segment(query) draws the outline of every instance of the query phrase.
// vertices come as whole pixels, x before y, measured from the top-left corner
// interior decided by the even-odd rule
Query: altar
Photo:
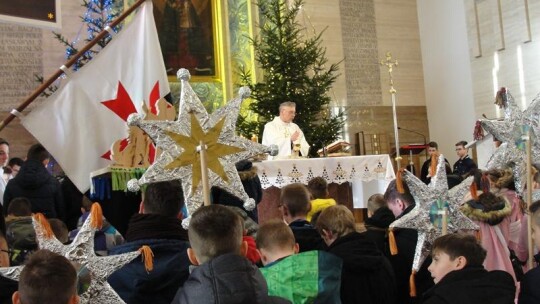
[[[329,186],[330,197],[334,198],[338,203],[346,206],[355,213],[355,209],[366,208],[367,200],[372,194],[384,192],[389,182],[395,178],[395,174],[390,157],[386,154],[376,155],[356,156],[306,159],[302,158],[292,159],[284,159],[258,162],[254,163],[258,170],[258,175],[264,190],[263,199],[258,206],[259,222],[262,223],[270,219],[281,217],[278,207],[281,188],[286,185],[294,183],[306,184],[314,177],[321,176],[328,182]]]

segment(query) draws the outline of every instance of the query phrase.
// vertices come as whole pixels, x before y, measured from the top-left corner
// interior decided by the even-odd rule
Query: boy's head
[[[387,206],[387,204],[382,194],[372,194],[368,199],[367,205],[368,213],[368,217],[370,217],[379,209]]]
[[[82,197],[81,204],[81,211],[84,212],[90,212],[92,207],[93,203],[87,196],[83,195]]]
[[[410,206],[415,204],[414,198],[411,194],[406,182],[401,183],[403,184],[404,193],[400,193],[397,188],[396,180],[394,179],[388,186],[384,194],[384,199],[387,203],[388,207],[393,213],[395,217],[400,216],[406,208]]]
[[[10,159],[7,166],[11,169],[11,174],[14,178],[17,175],[21,167],[24,162],[21,158],[15,157]]]
[[[34,160],[38,161],[42,163],[46,166],[49,162],[50,156],[49,152],[45,149],[43,145],[39,144],[33,144],[29,149],[27,153],[27,159],[30,160]]]
[[[281,193],[280,198],[283,216],[287,222],[291,222],[296,219],[306,219],[307,215],[311,208],[310,196],[309,192],[306,187],[302,184],[298,183],[294,183],[286,186],[281,189]]]
[[[270,263],[279,259],[299,252],[299,247],[295,240],[294,236],[290,227],[285,222],[275,219],[277,220],[271,220],[261,225],[257,233],[256,242],[261,258],[263,265]]]
[[[467,155],[468,153],[468,148],[466,148],[466,147],[468,143],[465,141],[460,141],[456,143],[455,146],[456,153],[459,158],[461,158]]]
[[[323,199],[328,198],[328,185],[325,179],[321,177],[315,177],[309,181],[307,186],[309,191],[311,194],[313,199]]]
[[[346,207],[342,205],[334,205],[323,210],[317,220],[316,227],[321,236],[327,245],[332,244],[337,238],[342,237],[348,234],[356,231],[355,226],[355,220],[351,211]]]
[[[240,216],[230,209],[224,206],[214,204],[209,206],[202,206],[192,215],[189,226],[188,233],[191,246],[188,250],[188,255],[191,262],[195,265],[200,265],[218,256],[229,253],[235,253],[245,255],[247,248],[247,244],[242,240],[243,232],[243,222]]]
[[[65,223],[62,221],[58,219],[54,218],[48,220],[54,235],[61,243],[66,244],[69,240],[69,231]]]
[[[540,249],[540,200],[536,201],[532,204],[531,205],[529,210],[531,215],[531,217],[532,237],[537,248]]]
[[[76,292],[77,275],[74,267],[65,257],[46,250],[39,250],[31,255],[20,275],[18,291],[14,293],[12,299],[14,303],[35,304],[78,303],[79,299]]]
[[[9,144],[5,139],[1,138],[0,139],[0,166],[4,167],[7,163],[9,158]]]
[[[474,236],[467,234],[455,233],[457,234],[448,234],[440,237],[435,240],[432,247],[432,262],[428,268],[435,283],[439,283],[442,278],[452,271],[463,269],[466,265],[473,266],[482,266],[483,263],[486,257],[486,251],[478,242]]]
[[[428,153],[430,157],[434,154],[438,153],[438,144],[435,142],[433,141],[428,143]]]
[[[8,207],[8,215],[17,216],[21,217],[22,216],[32,216],[31,203],[27,198],[23,197],[18,197],[13,199]]]
[[[144,199],[141,205],[141,213],[146,214],[159,214],[165,216],[170,216],[175,217],[179,216],[181,209],[184,205],[184,196],[180,180],[173,180],[171,181],[165,181],[148,184],[144,194]]]

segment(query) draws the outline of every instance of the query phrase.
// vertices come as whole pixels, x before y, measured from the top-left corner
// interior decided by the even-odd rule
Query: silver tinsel
[[[12,280],[18,281],[19,279],[20,274],[23,268],[23,266],[15,266],[13,267],[0,267],[0,276],[2,276],[8,278]]]
[[[94,250],[94,236],[97,229],[92,227],[91,222],[92,215],[89,215],[72,243],[68,245],[64,245],[53,236],[48,238],[41,223],[34,218],[33,222],[37,240],[40,249],[46,249],[64,256],[73,262],[85,267],[89,270],[91,277],[90,287],[80,296],[80,303],[91,303],[120,304],[125,303],[112,288],[107,282],[107,278],[114,272],[130,262],[142,253],[138,251],[104,257],[96,256]]]
[[[457,186],[449,190],[446,173],[444,156],[440,154],[436,173],[431,179],[430,185],[426,185],[412,173],[405,171],[403,177],[408,186],[415,201],[415,207],[407,214],[393,222],[390,226],[392,228],[406,228],[413,229],[418,231],[418,236],[412,268],[412,270],[417,272],[430,253],[433,241],[441,235],[442,231],[431,222],[429,214],[432,203],[440,199],[449,203],[448,221],[448,232],[456,232],[460,230],[477,230],[480,228],[459,210],[459,204],[469,190],[472,178],[467,179]]]
[[[179,115],[176,121],[145,121],[137,114],[129,117],[128,124],[138,126],[150,136],[156,145],[162,152],[160,156],[138,181],[131,181],[128,185],[130,189],[136,189],[144,184],[172,180],[181,180],[189,216],[199,208],[203,203],[202,183],[197,182],[197,186],[193,188],[195,162],[191,159],[189,164],[180,165],[173,168],[166,168],[167,166],[196,153],[195,151],[187,151],[175,138],[194,138],[191,120],[193,116],[204,133],[220,131],[217,143],[205,143],[210,147],[214,145],[226,146],[236,152],[217,156],[212,159],[210,153],[207,160],[209,167],[208,174],[210,187],[216,186],[242,199],[247,210],[252,210],[255,206],[254,200],[248,197],[242,185],[235,166],[236,162],[266,152],[270,148],[235,135],[236,123],[242,101],[250,95],[249,87],[240,88],[239,96],[231,100],[223,107],[209,115],[188,81],[190,77],[189,72],[185,69],[180,69],[177,74],[182,84],[180,99]],[[189,224],[189,217],[183,223],[185,228]],[[219,170],[214,171],[210,164]],[[223,118],[224,122],[220,122]]]
[[[516,129],[524,125],[530,126],[532,130],[530,138],[532,145],[532,160],[534,164],[540,162],[540,144],[537,139],[540,134],[539,120],[540,114],[540,98],[538,95],[524,112],[520,110],[511,94],[507,91],[506,96],[507,102],[507,106],[504,111],[504,121],[484,119],[480,120],[482,127],[502,142],[501,146],[495,151],[487,165],[487,169],[501,169],[510,167],[514,175],[516,190],[519,194],[523,193],[525,187],[526,175],[526,160],[525,151],[516,147]]]

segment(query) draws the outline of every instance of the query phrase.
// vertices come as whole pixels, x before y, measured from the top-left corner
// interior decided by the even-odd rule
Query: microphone
[[[424,144],[426,144],[427,143],[426,136],[423,134],[419,132],[412,130],[403,128],[398,126],[398,129],[401,130],[407,131],[413,133],[420,135],[424,140]]]
[[[268,150],[265,152],[267,153],[271,156],[277,156],[279,152],[279,148],[276,144],[272,144],[268,146]]]
[[[420,137],[421,135],[424,141],[424,145],[428,144],[427,143],[427,139],[425,135],[419,132],[412,130],[400,127],[401,126],[396,127],[400,130],[408,131],[409,132],[420,135]],[[427,148],[426,151],[426,156],[428,155],[427,152]]]

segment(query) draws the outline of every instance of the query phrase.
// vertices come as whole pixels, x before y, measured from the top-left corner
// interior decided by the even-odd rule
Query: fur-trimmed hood
[[[492,226],[499,224],[503,219],[511,214],[512,210],[511,204],[509,202],[505,197],[499,196],[501,203],[500,207],[495,210],[486,211],[483,205],[477,201],[471,200],[464,204],[461,208],[461,210],[465,215],[473,220],[484,222]]]
[[[238,171],[239,176],[242,181],[248,180],[254,178],[256,175],[257,177],[257,167],[254,167],[254,166],[244,171]]]

